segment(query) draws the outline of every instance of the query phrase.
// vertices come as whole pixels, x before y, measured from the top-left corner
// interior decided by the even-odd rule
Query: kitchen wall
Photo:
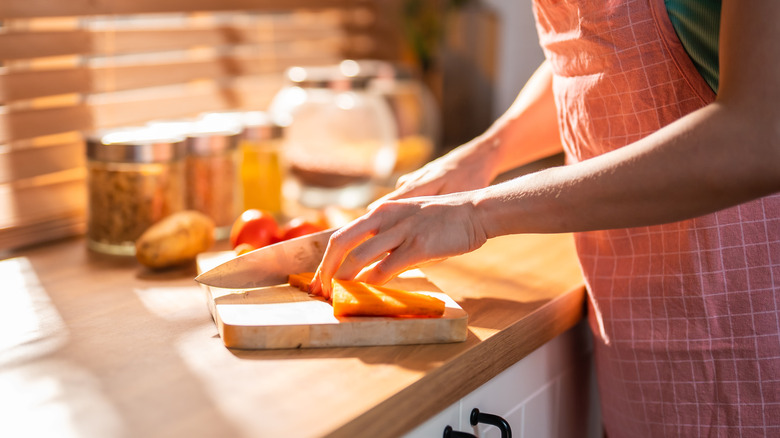
[[[544,59],[542,51],[539,45],[532,10],[532,0],[483,0],[485,4],[492,8],[500,19],[500,23],[498,39],[497,75],[492,104],[492,112],[493,118],[500,116],[511,104],[526,81]]]
[[[451,7],[455,2],[450,3],[447,16],[446,29],[441,47],[426,77],[441,105],[443,132],[441,153],[451,149],[481,133],[510,106],[527,80],[543,60],[543,54],[538,42],[532,10],[531,0],[473,0],[461,3],[459,7]]]

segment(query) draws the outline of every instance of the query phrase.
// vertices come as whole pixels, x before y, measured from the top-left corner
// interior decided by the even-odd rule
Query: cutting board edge
[[[468,336],[468,314],[464,311],[462,316],[448,319],[446,324],[449,328],[441,326],[435,331],[445,334],[437,336],[436,333],[426,334],[416,337],[408,337],[400,339],[394,339],[390,337],[367,339],[353,339],[350,344],[331,339],[322,340],[310,334],[312,330],[316,331],[317,325],[307,325],[285,326],[286,331],[292,328],[300,329],[300,337],[290,337],[288,332],[283,341],[273,335],[274,329],[267,326],[252,326],[224,324],[218,316],[218,311],[215,320],[224,344],[227,348],[244,350],[273,349],[326,348],[337,348],[369,346],[407,345],[464,342]],[[271,345],[258,340],[270,338],[276,340]],[[337,324],[321,324],[323,325],[340,326]],[[375,318],[366,323],[377,322]],[[262,337],[257,335],[263,332],[271,332],[264,333]],[[431,322],[439,322],[432,317]],[[362,328],[353,326],[356,331]],[[414,323],[419,326],[420,319]]]

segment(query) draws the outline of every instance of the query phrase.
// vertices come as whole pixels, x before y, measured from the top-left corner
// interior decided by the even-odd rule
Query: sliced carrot
[[[333,289],[332,302],[335,316],[415,316],[438,317],[443,315],[446,303],[436,298],[428,295],[354,281],[335,280]]]
[[[309,287],[312,280],[315,274],[312,272],[304,272],[306,273],[292,274],[288,275],[288,281],[290,285],[299,289],[305,292],[310,292]]]
[[[445,308],[445,302],[425,294],[369,284],[357,281],[333,280],[332,304],[335,316],[412,316],[439,317],[443,315]],[[312,272],[292,274],[288,277],[289,284],[305,292],[309,292],[309,286],[314,276]]]

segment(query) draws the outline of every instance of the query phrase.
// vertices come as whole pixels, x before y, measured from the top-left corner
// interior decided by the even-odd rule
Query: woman
[[[780,436],[780,193],[780,49],[780,2],[724,0],[720,14],[719,67],[709,85],[700,72],[707,66],[676,35],[684,35],[686,20],[670,21],[673,0],[572,1],[534,0],[534,13],[546,59],[509,109],[485,134],[400,180],[398,188],[365,215],[333,235],[311,287],[329,297],[332,276],[382,283],[411,266],[475,250],[491,237],[514,233],[574,232],[589,296],[589,318],[595,337],[595,352],[604,425],[608,436]],[[556,151],[563,145],[568,164],[487,187],[498,173]],[[387,256],[371,268],[368,263],[387,252]]]

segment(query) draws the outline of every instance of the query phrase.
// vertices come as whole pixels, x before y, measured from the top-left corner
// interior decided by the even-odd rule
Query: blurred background
[[[359,208],[384,189],[388,191],[397,177],[481,133],[512,103],[518,91],[542,60],[532,16],[531,0],[189,0],[101,0],[86,2],[3,0],[0,4],[0,252],[91,231],[103,239],[139,220],[127,217],[148,210],[159,216],[184,207],[202,210],[226,227],[244,208],[263,208],[288,217],[336,204],[344,208]],[[358,191],[356,183],[371,180],[369,194]],[[235,186],[220,187],[218,183],[235,179]],[[345,188],[356,188],[345,201]],[[280,191],[272,196],[262,190]]]

